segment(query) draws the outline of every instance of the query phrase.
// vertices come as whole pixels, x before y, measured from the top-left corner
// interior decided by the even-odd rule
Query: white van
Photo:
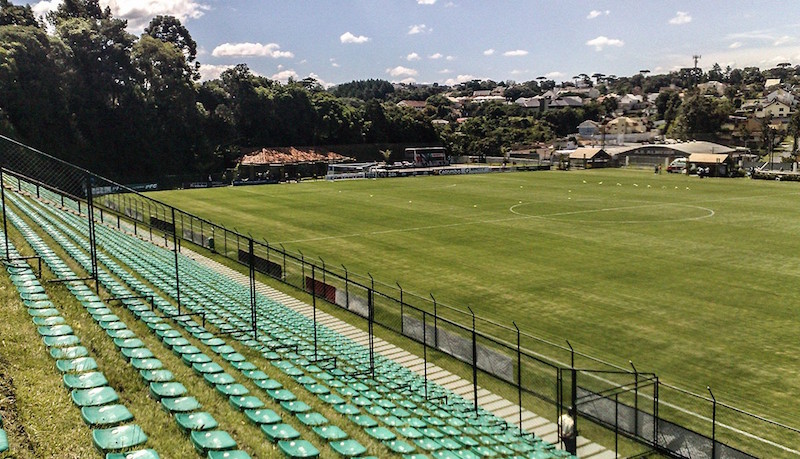
[[[681,157],[682,158],[677,158],[670,163],[667,168],[667,172],[672,173],[682,173],[686,170],[687,162],[687,158]]]

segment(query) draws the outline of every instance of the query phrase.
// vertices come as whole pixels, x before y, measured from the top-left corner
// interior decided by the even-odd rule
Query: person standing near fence
[[[577,448],[577,433],[574,420],[569,414],[563,414],[558,419],[558,424],[561,435],[561,440],[564,444],[565,450],[569,453],[575,455]]]

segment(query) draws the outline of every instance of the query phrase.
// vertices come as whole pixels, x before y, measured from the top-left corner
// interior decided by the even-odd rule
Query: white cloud
[[[289,58],[294,57],[294,54],[288,51],[280,51],[280,46],[274,43],[265,44],[257,43],[225,43],[216,47],[212,52],[212,56],[216,57],[237,56],[235,57],[248,56],[253,56],[279,58]]]
[[[601,16],[602,15],[608,15],[610,14],[610,10],[601,11],[597,10],[593,10],[587,15],[587,19],[594,19]]]
[[[100,7],[110,7],[114,16],[128,21],[128,31],[139,33],[148,25],[152,18],[158,15],[170,15],[176,17],[184,23],[191,19],[197,19],[210,9],[210,5],[191,0],[150,0],[146,1],[136,0],[99,0]],[[46,3],[57,5],[60,1],[53,0],[38,2],[34,7],[44,7]]]
[[[409,26],[409,29],[408,34],[411,35],[417,34],[428,33],[432,32],[433,29],[429,28],[424,24],[419,24],[415,25]]]
[[[413,77],[409,77],[399,81],[401,82],[399,83],[408,84],[412,84],[416,83],[416,79],[412,78]]]
[[[675,17],[671,18],[668,22],[673,25],[682,25],[688,23],[692,21],[692,17],[686,12],[678,11]]]
[[[36,3],[32,5],[32,9],[34,13],[37,17],[44,17],[47,13],[56,9],[61,2],[61,0],[44,0]]]
[[[394,77],[405,76],[415,76],[419,74],[417,70],[401,66],[398,66],[393,68],[388,69],[385,71]]]
[[[441,74],[445,74],[452,73],[452,70],[448,69],[444,68],[446,69],[439,70],[437,73]]]
[[[562,78],[566,75],[562,72],[556,71],[551,71],[553,72],[546,73],[544,76],[549,79],[555,79]]]
[[[280,81],[284,83],[288,82],[289,78],[296,80],[299,78],[297,72],[291,69],[286,69],[288,70],[283,70],[271,76],[270,79]]]
[[[417,0],[417,3],[421,5],[431,5],[435,4],[437,0]]]
[[[793,37],[788,36],[787,34],[776,39],[773,43],[774,46],[780,46],[789,43],[794,40]]]
[[[449,55],[444,58],[448,61],[452,61],[455,60],[455,57],[451,55]]]
[[[489,56],[494,54],[495,52],[495,50],[490,48],[484,51],[483,52],[484,55]]]
[[[340,67],[340,64],[337,63],[335,59],[336,58],[331,58],[330,61],[332,67],[336,68]]]
[[[467,74],[465,75],[459,75],[454,78],[447,79],[444,83],[447,85],[455,85],[477,79],[476,77],[472,75]]]
[[[367,37],[362,35],[357,36],[348,31],[341,35],[340,38],[341,43],[348,43],[361,44],[366,42],[371,39]]]
[[[421,57],[416,52],[412,52],[406,56],[406,60],[409,61],[417,61],[421,59]]]
[[[440,53],[435,53],[429,56],[428,55],[429,59],[440,59],[444,56]]]
[[[730,49],[735,49],[739,48],[743,45],[742,43],[737,41],[738,42],[731,43],[729,46]]]
[[[528,50],[523,50],[517,49],[519,50],[513,50],[507,51],[503,53],[503,56],[510,57],[515,57],[524,56],[528,54]]]
[[[205,64],[201,64],[199,70],[200,76],[200,80],[203,81],[211,80],[219,78],[224,71],[234,67],[233,65],[221,65]]]
[[[599,36],[591,40],[588,40],[585,44],[589,46],[593,46],[596,51],[601,51],[605,47],[609,46],[622,47],[625,42],[619,39],[614,39],[603,36]]]

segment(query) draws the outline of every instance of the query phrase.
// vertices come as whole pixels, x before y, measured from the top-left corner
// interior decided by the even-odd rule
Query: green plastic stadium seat
[[[476,440],[469,436],[464,435],[462,436],[456,436],[455,439],[467,447],[473,447],[480,446],[480,443]]]
[[[252,363],[248,361],[229,361],[234,368],[241,371],[252,371],[257,369],[257,367]]]
[[[34,317],[33,320],[34,324],[38,326],[47,326],[64,325],[66,322],[64,318],[60,316],[51,316],[47,317]]]
[[[279,423],[283,420],[279,415],[272,410],[268,409],[248,409],[244,411],[244,412],[247,417],[254,423],[258,425],[265,424],[274,424]]]
[[[106,455],[105,459],[160,459],[160,457],[156,451],[152,449],[147,449],[143,450],[140,450],[123,453],[110,453]]]
[[[316,412],[309,412],[307,413],[300,413],[296,414],[297,419],[303,424],[310,427],[323,425],[328,424],[329,420],[321,414]]]
[[[266,390],[275,390],[280,389],[283,387],[281,383],[273,379],[265,378],[267,379],[262,379],[254,380],[254,383],[259,387]]]
[[[437,451],[432,454],[432,456],[436,459],[461,459],[460,455],[452,451],[446,450],[447,449],[443,450]]]
[[[80,340],[77,336],[73,335],[65,335],[54,337],[48,336],[43,338],[44,346],[51,347],[66,347],[75,346],[80,344]]]
[[[251,459],[250,455],[244,451],[238,450],[232,450],[228,451],[208,451],[208,459]]]
[[[332,449],[340,455],[344,457],[355,457],[364,454],[367,450],[365,447],[355,440],[349,439],[351,440],[334,441],[329,443]]]
[[[480,459],[480,456],[468,449],[463,449],[456,452],[461,459]],[[524,457],[527,458],[527,456]]]
[[[94,406],[100,406],[113,403],[119,400],[119,397],[112,387],[106,386],[102,386],[89,389],[74,389],[71,393],[71,397],[74,404],[79,407]]]
[[[138,370],[156,370],[162,368],[163,364],[159,359],[155,358],[151,358],[139,359],[133,358],[129,361],[133,367]]]
[[[204,379],[210,384],[214,386],[221,384],[232,384],[236,382],[234,377],[227,373],[213,373],[203,375]]]
[[[322,426],[318,426],[311,428],[315,433],[327,441],[338,441],[343,440],[348,438],[348,434],[341,429],[337,426],[331,425],[326,425]]]
[[[490,448],[485,446],[477,446],[472,449],[473,452],[481,457],[494,457],[498,455],[499,454]]]
[[[183,396],[187,393],[187,389],[180,382],[154,382],[150,384],[150,395],[156,400],[166,397],[174,398]]]
[[[129,338],[125,339],[119,338],[114,338],[114,345],[121,349],[130,348],[143,347],[144,343],[138,338]]]
[[[162,369],[158,369],[156,370],[140,370],[139,372],[142,377],[145,381],[149,383],[156,382],[165,382],[172,381],[174,378],[173,374],[168,370]]]
[[[94,429],[92,433],[93,441],[97,449],[104,453],[127,449],[143,444],[147,441],[147,436],[139,426],[135,424],[131,424],[104,429]]]
[[[88,356],[88,350],[83,346],[71,346],[73,347],[59,348],[51,348],[50,353],[51,357],[55,359],[71,359]]]
[[[57,369],[62,373],[78,373],[92,371],[98,368],[96,361],[90,357],[81,357],[76,359],[64,360],[57,360],[56,365]]]
[[[4,453],[5,452],[9,449],[9,445],[7,436],[6,432],[2,429],[0,429],[0,453]]]
[[[192,369],[199,374],[203,375],[208,374],[222,373],[224,370],[220,365],[214,362],[209,363],[196,363],[192,365]]]
[[[319,399],[328,404],[335,405],[344,404],[345,400],[341,397],[335,394],[330,393],[326,393],[318,396]]]
[[[463,447],[463,445],[457,441],[451,438],[447,437],[437,439],[437,442],[442,445],[446,449],[451,450],[455,450],[459,449]]]
[[[171,413],[190,412],[200,410],[203,406],[193,397],[178,397],[176,398],[162,398],[161,402],[164,409]]]
[[[372,418],[366,415],[354,415],[349,418],[358,425],[365,428],[369,428],[378,426],[378,423]]]
[[[63,377],[63,381],[66,387],[71,390],[74,389],[89,389],[97,387],[105,386],[109,383],[102,372],[87,372],[86,373],[74,374],[65,374]]]
[[[426,437],[413,440],[416,445],[425,450],[430,451],[435,451],[441,449],[442,445],[435,441]]]
[[[248,371],[243,371],[244,376],[253,381],[265,380],[269,379],[267,374],[261,370],[246,370]]]
[[[118,330],[106,330],[107,335],[113,339],[130,339],[135,338],[136,334],[132,331],[128,329],[122,329]]]
[[[305,440],[286,440],[278,442],[278,447],[288,458],[315,458],[320,455],[320,451],[309,442]]]
[[[404,441],[400,440],[391,440],[384,442],[384,445],[392,451],[396,453],[403,454],[407,454],[412,453],[416,451],[416,447]]]
[[[220,430],[213,430],[211,431],[192,431],[190,435],[191,440],[196,449],[202,454],[206,454],[210,451],[219,451],[230,450],[236,448],[236,443],[233,439],[227,432]]]
[[[30,308],[32,309],[28,309],[28,314],[34,317],[45,317],[56,316],[60,315],[60,310],[53,308],[48,308],[36,309]]]
[[[233,396],[229,398],[229,403],[235,408],[240,411],[247,409],[257,409],[262,408],[265,406],[262,400],[255,396]]]
[[[261,430],[263,431],[270,441],[275,442],[282,440],[292,440],[301,437],[298,431],[288,424],[281,423],[277,424],[261,425]]]
[[[359,408],[349,404],[335,404],[334,409],[339,413],[345,415],[355,415],[361,413]]]
[[[190,345],[190,342],[185,338],[181,337],[179,333],[174,330],[169,330],[178,333],[178,337],[167,337],[163,340],[166,345],[171,348]]]
[[[204,412],[196,412],[192,413],[179,413],[175,415],[175,419],[179,426],[185,431],[206,430],[212,430],[217,428],[218,424],[211,414]]]
[[[144,359],[153,358],[154,356],[150,350],[144,347],[140,348],[122,348],[121,352],[126,359],[129,360],[133,358],[140,359]]]
[[[294,414],[301,413],[309,412],[312,408],[307,404],[302,401],[294,400],[292,401],[288,401],[280,402],[281,407],[287,411]]]
[[[284,401],[289,401],[296,400],[297,397],[291,391],[284,389],[277,389],[275,390],[266,390],[267,394],[273,399],[279,402]]]
[[[249,394],[249,390],[243,385],[238,383],[232,384],[220,384],[215,386],[216,390],[222,394],[228,397],[233,396],[241,396]]]
[[[95,427],[99,426],[104,427],[115,425],[132,420],[133,416],[127,408],[123,405],[117,404],[112,405],[96,406],[89,406],[81,408],[81,414],[84,421],[88,425]]]
[[[181,357],[185,364],[190,365],[197,363],[208,363],[213,361],[208,355],[201,353],[196,353],[194,354],[183,354]]]
[[[41,326],[37,328],[39,334],[44,337],[56,337],[61,336],[70,335],[74,332],[71,327],[67,325],[54,325],[52,326]]]
[[[388,429],[384,427],[372,427],[364,429],[364,430],[369,436],[376,439],[380,441],[387,441],[396,439],[396,435]]]

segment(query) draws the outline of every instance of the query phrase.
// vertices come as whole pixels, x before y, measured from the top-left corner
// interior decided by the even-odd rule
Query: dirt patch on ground
[[[17,411],[16,392],[12,375],[12,368],[9,362],[0,355],[0,416],[2,416],[2,426],[8,436],[10,443],[16,439],[17,444],[16,449],[27,450],[35,454],[33,442],[20,419]]]

